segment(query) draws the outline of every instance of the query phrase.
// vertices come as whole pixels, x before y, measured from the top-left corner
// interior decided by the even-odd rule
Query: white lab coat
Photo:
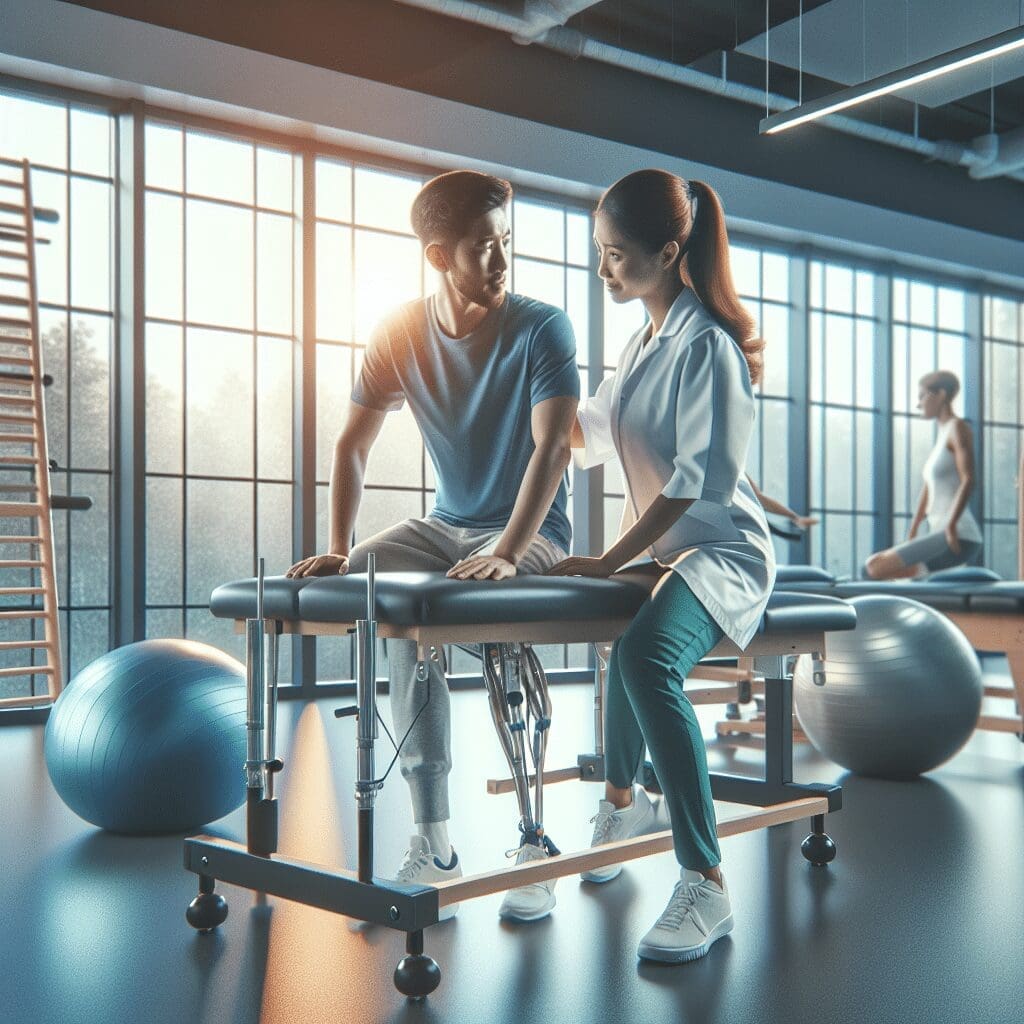
[[[764,513],[743,472],[756,406],[743,352],[709,314],[688,287],[675,300],[658,335],[644,344],[651,328],[649,323],[634,335],[624,351],[615,374],[601,384],[596,395],[581,402],[578,414],[586,446],[577,452],[577,462],[584,470],[619,456],[627,492],[620,536],[634,524],[657,496],[696,499],[683,516],[630,566],[657,561],[678,573],[727,636],[743,649],[757,630],[775,579],[774,551]]]

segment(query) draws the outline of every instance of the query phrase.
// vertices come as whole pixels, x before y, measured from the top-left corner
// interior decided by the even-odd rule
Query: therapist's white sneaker
[[[502,919],[518,922],[531,922],[540,920],[549,915],[556,903],[554,891],[556,878],[531,884],[507,891],[498,913]],[[523,842],[516,852],[516,865],[546,859],[551,856],[545,847]]]
[[[661,831],[671,826],[663,823],[656,806],[641,787],[633,786],[633,802],[628,808],[618,809],[610,802],[602,799],[599,803],[598,813],[590,820],[595,826],[590,848],[646,834]],[[580,877],[585,881],[600,883],[611,881],[619,875],[623,864],[617,863],[582,872]]]
[[[642,939],[638,948],[638,956],[642,959],[671,963],[683,963],[703,957],[714,942],[732,930],[733,926],[732,910],[724,877],[722,887],[695,872],[683,869],[664,912],[655,924]]]
[[[396,883],[408,885],[433,885],[437,883],[461,878],[463,874],[457,855],[452,848],[452,861],[446,867],[432,852],[428,841],[423,835],[415,834],[410,838],[410,846],[395,878]],[[455,903],[441,908],[438,917],[439,921],[448,920],[456,914],[459,904]]]

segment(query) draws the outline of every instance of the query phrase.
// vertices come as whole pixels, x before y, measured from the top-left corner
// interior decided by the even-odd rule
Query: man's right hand
[[[348,572],[349,560],[345,555],[323,554],[303,559],[293,565],[285,574],[286,578],[315,577],[337,575],[343,575]]]

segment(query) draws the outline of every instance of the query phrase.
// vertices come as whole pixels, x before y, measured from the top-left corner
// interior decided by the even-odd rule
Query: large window
[[[1018,489],[1016,485],[1022,455],[1022,408],[1024,404],[1024,303],[1009,298],[989,296],[983,302],[983,321],[985,381],[984,392],[983,484],[984,532],[986,564],[1007,578],[1016,578],[1018,570]]]
[[[765,494],[790,505],[803,506],[804,495],[790,495],[790,461],[789,430],[791,394],[789,341],[791,333],[790,260],[786,255],[735,243],[731,248],[731,262],[735,284],[745,306],[755,319],[758,334],[765,339],[763,379],[757,388],[758,410],[747,460],[747,472]],[[782,541],[776,540],[777,554],[784,560],[788,552]]]
[[[39,320],[44,370],[54,379],[45,396],[49,456],[58,466],[50,475],[53,494],[70,493],[91,497],[94,506],[87,511],[53,513],[58,587],[64,670],[73,673],[109,648],[111,619],[110,563],[111,453],[111,370],[114,347],[114,118],[102,108],[0,93],[0,155],[30,161],[33,204],[57,211],[57,224],[36,222],[37,234],[47,242],[36,246]],[[5,468],[0,473],[0,500],[29,501],[30,471]],[[3,544],[2,535],[33,534],[34,520],[1,519],[0,524],[0,559],[25,558],[25,548]],[[40,639],[42,626],[38,619],[6,622],[4,640]],[[35,693],[29,678],[0,679],[0,695],[20,696]],[[0,667],[24,664],[24,652],[0,651]],[[24,264],[0,257],[0,273],[24,273]],[[33,587],[35,570],[24,569],[17,586]],[[5,294],[17,294],[18,284],[4,281]],[[34,677],[35,689],[46,684],[42,677]],[[7,168],[5,178],[17,173]]]
[[[146,167],[145,255],[146,473],[146,635],[187,636],[241,651],[240,640],[208,611],[210,593],[217,584],[254,573],[254,553],[265,556],[270,573],[292,564],[292,405],[295,347],[294,283],[296,274],[295,159],[288,150],[151,121],[145,127]],[[290,658],[281,658],[286,680]]]
[[[873,274],[839,264],[813,261],[809,265],[808,309],[809,427],[811,510],[822,522],[811,534],[812,561],[837,574],[853,574],[875,547],[878,488],[875,470],[876,448],[878,441],[874,351],[876,315]]]
[[[45,396],[54,490],[90,496],[92,510],[55,515],[65,663],[72,673],[113,644],[144,636],[190,636],[241,654],[240,638],[207,611],[210,590],[227,579],[252,574],[259,554],[276,573],[309,548],[327,545],[327,489],[333,447],[372,327],[389,308],[432,290],[435,281],[407,220],[411,199],[435,169],[384,163],[316,144],[70,97],[65,100],[0,93],[0,153],[30,158],[35,202],[58,210],[59,224],[44,226],[51,243],[39,249],[40,311],[45,367],[55,380]],[[731,249],[736,285],[769,345],[747,471],[768,494],[823,518],[805,543],[779,548],[780,560],[804,556],[838,573],[854,573],[876,547],[903,539],[919,493],[921,465],[934,439],[934,426],[916,416],[916,379],[936,367],[954,370],[964,383],[963,413],[977,424],[980,487],[974,501],[985,527],[984,562],[1006,576],[1016,576],[1016,478],[1024,429],[1024,316],[1021,293],[994,295],[976,285],[908,276],[891,265],[854,266],[747,238]],[[518,189],[512,209],[512,289],[565,309],[575,327],[583,392],[613,371],[626,343],[645,318],[641,304],[613,305],[596,274],[589,207],[574,200]],[[354,540],[431,509],[436,482],[410,411],[389,415],[370,461]],[[570,474],[576,552],[604,550],[617,536],[625,496],[615,461],[591,474]],[[351,678],[352,650],[344,639],[284,643],[283,682]],[[117,410],[140,410],[146,441],[139,482],[129,432],[117,453],[110,443]],[[118,492],[144,536],[144,551],[122,543],[111,497]],[[540,652],[548,667],[575,669],[588,663],[583,648],[553,647]],[[11,466],[0,473],[3,497],[25,495],[24,471]],[[119,182],[144,182],[143,230],[132,220],[130,192]],[[145,269],[144,300],[117,286],[140,260]],[[0,559],[18,557],[1,534],[24,533],[27,522],[0,520]],[[141,573],[146,590],[124,618],[125,590]],[[144,393],[135,394],[131,372],[132,359],[145,362]],[[449,651],[454,670],[476,672],[476,663],[459,650]],[[32,638],[28,619],[12,639]]]

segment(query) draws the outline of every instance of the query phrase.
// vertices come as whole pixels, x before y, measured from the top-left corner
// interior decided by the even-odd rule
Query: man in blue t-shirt
[[[351,396],[347,421],[336,443],[330,489],[330,551],[298,562],[287,574],[291,577],[365,571],[367,554],[374,551],[380,571],[443,571],[457,579],[504,579],[520,573],[540,573],[567,556],[571,533],[566,511],[569,440],[579,398],[575,340],[568,317],[559,309],[506,291],[509,235],[507,212],[512,187],[501,179],[471,171],[453,171],[428,181],[412,204],[411,223],[441,281],[435,294],[397,309],[374,332]],[[429,884],[458,877],[463,873],[448,836],[448,776],[451,766],[449,693],[443,671],[431,661],[430,700],[424,704],[426,688],[415,683],[416,649],[414,641],[387,641],[392,710],[398,737],[408,734],[401,753],[401,772],[409,784],[417,829],[397,879],[403,882]],[[398,408],[408,401],[433,464],[436,478],[435,506],[428,517],[401,522],[349,550],[368,456],[387,412]],[[537,920],[549,914],[554,902],[554,880],[509,891],[500,913],[515,920]],[[529,840],[520,846],[519,862],[547,857],[545,847]]]

